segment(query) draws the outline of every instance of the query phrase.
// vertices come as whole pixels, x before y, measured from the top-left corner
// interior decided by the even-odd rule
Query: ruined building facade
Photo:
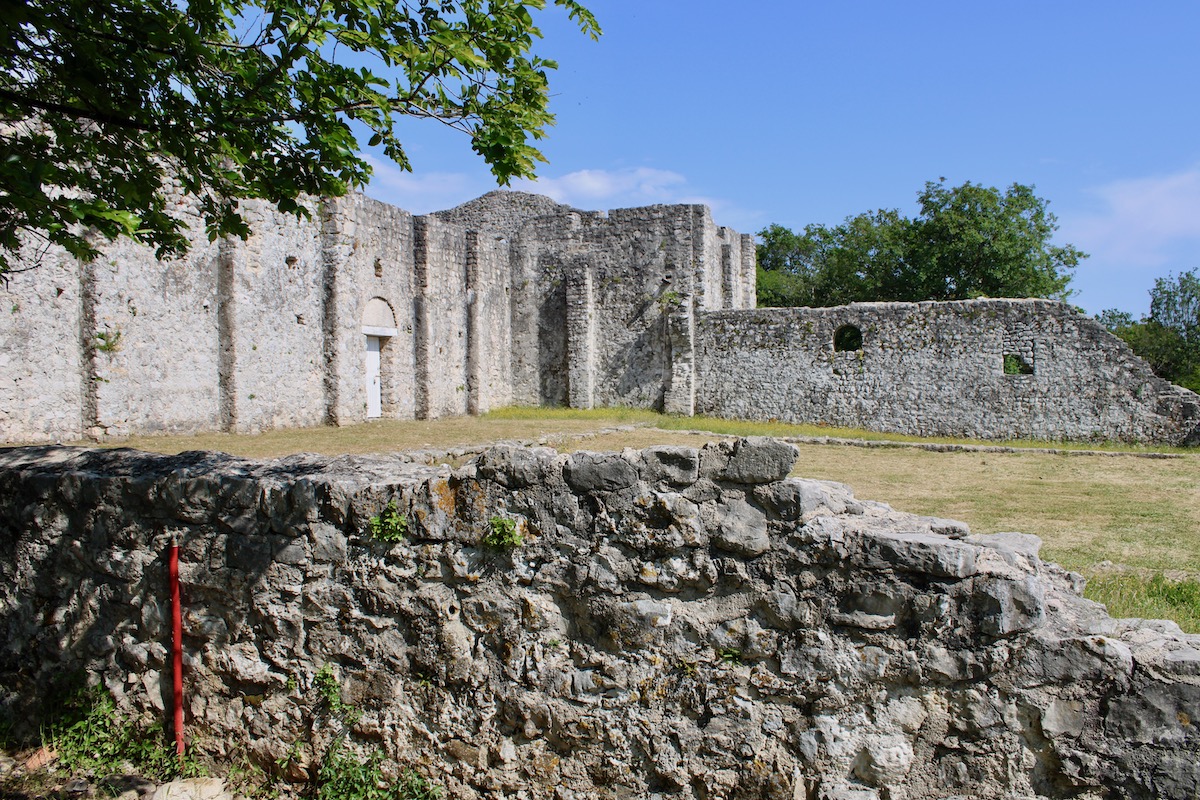
[[[149,249],[124,241],[106,247],[100,259],[86,265],[61,252],[27,253],[38,269],[12,275],[0,317],[0,442],[63,441],[156,432],[257,431],[281,427],[474,414],[505,405],[636,406],[668,411],[846,425],[927,435],[1193,442],[1200,436],[1200,397],[1161,380],[1119,340],[1067,306],[1049,301],[984,300],[954,303],[861,304],[831,309],[755,309],[754,239],[715,224],[707,207],[686,204],[587,213],[523,192],[494,192],[454,209],[421,217],[359,195],[312,203],[310,219],[297,219],[257,202],[244,206],[253,232],[248,240],[206,241],[191,200],[180,198],[177,213],[195,221],[192,249],[184,259],[158,263]]]

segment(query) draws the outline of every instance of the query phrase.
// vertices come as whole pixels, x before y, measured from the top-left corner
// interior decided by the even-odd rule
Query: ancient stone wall
[[[63,440],[144,433],[219,430],[250,432],[281,427],[362,421],[367,415],[363,344],[368,321],[380,341],[382,415],[403,418],[476,413],[511,402],[509,271],[507,244],[431,218],[416,223],[409,213],[358,195],[309,205],[307,219],[284,215],[261,203],[242,204],[252,232],[247,240],[206,241],[194,210],[183,200],[177,212],[192,224],[192,249],[184,259],[159,263],[150,250],[124,240],[107,246],[96,262],[84,265],[58,251],[29,254],[39,268],[12,275],[5,296],[8,306],[0,324],[4,347],[0,359],[0,441]],[[372,307],[387,319],[365,320]]]
[[[58,252],[41,255],[39,269],[12,276],[10,313],[0,317],[6,369],[0,379],[0,441],[31,441],[220,429],[241,432],[333,422],[342,425],[367,419],[372,391],[379,391],[379,416],[428,418],[485,411],[512,402],[580,406],[621,404],[692,411],[692,306],[749,308],[754,304],[752,240],[715,225],[702,206],[663,206],[588,214],[533,195],[498,191],[453,210],[422,217],[358,196],[308,203],[306,217],[281,214],[265,203],[242,204],[252,235],[246,240],[207,241],[195,210],[184,197],[177,208],[194,238],[192,252],[179,261],[157,262],[149,249],[124,241],[106,247],[99,261],[84,266]],[[378,346],[378,389],[367,390],[368,336]]]
[[[518,227],[514,234],[514,395],[523,403],[581,406],[626,405],[691,414],[692,317],[696,308],[753,308],[755,294],[752,281],[746,284],[746,253],[753,251],[749,238],[715,226],[704,206],[654,206],[596,214],[563,209],[560,214],[539,216]]]
[[[192,229],[192,249],[187,258],[168,265],[145,259],[145,250],[124,241],[113,245],[92,263],[82,264],[57,247],[43,248],[30,241],[22,252],[22,262],[37,267],[12,274],[0,291],[3,301],[0,323],[0,441],[72,439],[142,431],[212,429],[219,426],[217,278],[218,248]],[[187,220],[199,218],[193,205],[182,200],[176,212]]]
[[[319,204],[313,203],[307,220],[285,215],[262,203],[247,207],[245,215],[252,232],[247,241],[229,240],[222,243],[222,257],[227,263],[229,290],[221,299],[229,319],[228,341],[232,363],[227,386],[229,408],[226,429],[237,432],[257,432],[276,428],[317,425],[325,421],[327,414],[325,370],[325,265],[321,234],[322,216]],[[176,300],[167,296],[163,305],[172,306]]]
[[[714,224],[707,207],[679,204],[588,213],[520,192],[495,192],[454,209],[422,217],[358,196],[309,203],[307,218],[283,215],[262,203],[243,204],[252,232],[248,240],[207,241],[190,201],[182,199],[177,209],[195,239],[191,253],[181,261],[157,262],[149,250],[124,241],[107,247],[99,260],[83,266],[55,250],[42,255],[39,269],[12,275],[0,321],[0,441],[41,441],[219,429],[241,432],[323,423],[348,424],[376,416],[406,419],[480,413],[501,405],[634,406],[687,415],[698,413],[845,425],[903,433],[987,438],[1108,439],[1173,443],[1200,443],[1200,397],[1161,381],[1119,341],[1060,303],[991,300],[938,304],[858,304],[841,309],[755,309],[754,239]],[[838,352],[832,343],[838,328],[854,329],[862,342]],[[368,373],[377,351],[378,375]]]
[[[325,204],[323,238],[326,254],[327,329],[326,350],[327,378],[331,385],[331,422],[342,424],[362,421],[366,412],[366,393],[362,370],[364,325],[371,321],[391,330],[381,343],[381,399],[383,416],[410,420],[416,417],[415,383],[416,365],[414,310],[419,296],[414,261],[414,222],[411,213],[357,194]],[[381,310],[382,319],[366,319],[371,305]]]
[[[83,315],[86,284],[78,262],[59,248],[44,249],[29,241],[21,251],[22,263],[38,263],[38,268],[9,275],[7,288],[0,283],[0,442],[25,441],[80,440],[84,435],[85,405],[94,408],[95,386],[85,386],[82,376],[91,365],[96,330],[89,300],[89,315]]]
[[[36,448],[0,451],[0,666],[1,708],[17,734],[36,731],[48,687],[79,671],[112,691],[122,711],[166,721],[171,707],[167,551],[172,540],[181,545],[186,719],[190,747],[210,755],[286,765],[294,778],[311,775],[331,742],[345,733],[354,747],[377,748],[445,785],[449,797],[763,799],[873,800],[973,798],[1195,798],[1200,790],[1200,637],[1183,635],[1173,623],[1111,619],[1079,594],[1081,579],[1039,559],[1037,538],[1019,534],[971,535],[960,522],[908,515],[853,496],[845,485],[787,478],[795,449],[767,439],[692,448],[662,447],[611,454],[496,448],[454,472],[406,457],[326,459],[303,455],[263,464],[205,452],[168,457],[125,451]],[[392,501],[407,523],[407,539],[390,544],[372,538],[369,521]],[[511,549],[487,546],[495,520],[511,520],[523,542]],[[336,706],[321,697],[330,675],[342,693]]]
[[[523,192],[497,190],[448,210],[433,212],[429,216],[469,230],[486,231],[502,238],[507,238],[513,235],[530,220],[541,217],[575,213],[588,213],[558,203],[549,197]]]
[[[945,303],[872,303],[820,309],[762,309],[751,312],[700,313],[697,318],[697,412],[730,417],[821,423],[930,436],[961,436],[987,439],[1110,440],[1200,443],[1200,397],[1160,379],[1116,337],[1062,303],[1037,300],[982,300]],[[834,346],[838,330],[851,327],[859,332],[861,345],[840,352]],[[1006,355],[1016,374],[1005,373]]]

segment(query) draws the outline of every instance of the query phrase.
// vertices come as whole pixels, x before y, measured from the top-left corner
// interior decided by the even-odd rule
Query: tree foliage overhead
[[[548,109],[547,72],[557,65],[531,52],[540,32],[532,18],[546,0],[0,0],[0,275],[8,268],[22,233],[33,233],[85,259],[96,254],[88,228],[110,238],[125,234],[156,247],[160,256],[187,249],[179,222],[169,215],[164,185],[172,181],[199,199],[210,237],[248,233],[236,206],[239,198],[262,198],[286,212],[304,214],[296,199],[303,194],[338,196],[365,183],[371,171],[351,123],[402,168],[411,168],[396,129],[401,118],[430,118],[465,133],[502,185],[514,177],[531,176],[542,156],[532,144],[554,120]],[[593,39],[601,33],[594,16],[576,0],[553,0]]]
[[[1137,321],[1127,312],[1111,309],[1102,312],[1096,317],[1109,330],[1127,342],[1137,355],[1146,360],[1158,376],[1200,393],[1200,280],[1195,269],[1170,278],[1158,278],[1151,292],[1150,314]]]
[[[830,306],[862,301],[958,300],[979,297],[1041,297],[1066,299],[1073,270],[1086,255],[1071,245],[1057,246],[1050,241],[1058,225],[1045,200],[1034,195],[1033,187],[1014,183],[1004,192],[968,182],[948,189],[943,180],[927,183],[918,196],[920,211],[914,219],[904,217],[896,210],[881,210],[849,217],[837,226],[809,225],[799,234],[774,223],[758,233],[759,305],[794,306]]]

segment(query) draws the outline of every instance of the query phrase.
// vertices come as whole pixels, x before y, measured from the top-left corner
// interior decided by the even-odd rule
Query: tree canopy
[[[187,249],[180,222],[169,214],[165,187],[172,183],[198,198],[210,237],[248,234],[237,207],[240,198],[262,198],[301,216],[300,195],[337,196],[365,183],[370,173],[356,130],[402,168],[411,169],[396,127],[403,117],[434,120],[465,133],[501,184],[532,173],[542,156],[533,144],[551,123],[547,74],[556,64],[531,52],[540,33],[531,13],[545,9],[545,0],[0,0],[0,275],[10,268],[22,236],[34,235],[87,259],[96,254],[90,229],[111,239],[124,234],[156,247],[160,257]],[[595,17],[576,0],[552,0],[592,39],[601,33]]]
[[[980,297],[1041,297],[1066,299],[1073,270],[1086,255],[1071,245],[1057,246],[1050,241],[1058,225],[1045,200],[1034,195],[1033,187],[1015,183],[1003,192],[968,182],[949,189],[943,180],[928,182],[918,196],[920,213],[912,220],[891,209],[850,216],[837,226],[809,225],[799,234],[774,223],[758,233],[759,305],[796,306],[829,306],[861,301],[959,300]]]
[[[1135,322],[1131,314],[1114,309],[1104,310],[1097,317],[1109,330],[1127,342],[1135,353],[1147,361],[1158,376],[1200,393],[1200,279],[1195,269],[1179,275],[1157,279],[1151,292],[1150,314]]]

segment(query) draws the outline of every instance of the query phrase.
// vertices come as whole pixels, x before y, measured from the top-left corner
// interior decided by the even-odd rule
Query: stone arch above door
[[[372,297],[368,301],[364,310],[362,323],[363,333],[370,336],[388,337],[397,335],[395,315],[389,303],[381,297]]]

